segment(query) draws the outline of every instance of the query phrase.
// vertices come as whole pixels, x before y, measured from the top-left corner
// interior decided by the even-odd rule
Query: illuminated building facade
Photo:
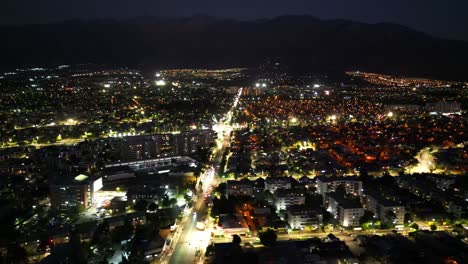
[[[50,195],[51,207],[58,209],[65,209],[80,206],[87,208],[92,205],[93,197],[94,193],[100,190],[103,186],[102,182],[102,178],[92,179],[88,176],[81,174],[73,178],[68,178],[57,180],[50,186]]]
[[[121,154],[122,160],[139,160],[156,158],[165,156],[184,155],[192,155],[196,153],[199,148],[208,148],[213,141],[214,134],[212,130],[196,130],[192,131],[186,131],[181,133],[167,134],[159,134],[144,136],[133,136],[124,138],[122,145]]]

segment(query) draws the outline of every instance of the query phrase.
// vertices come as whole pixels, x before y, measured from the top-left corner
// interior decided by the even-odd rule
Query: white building
[[[447,212],[452,213],[455,217],[460,218],[461,218],[464,211],[464,210],[463,206],[458,203],[451,201],[450,201],[448,205]]]
[[[252,196],[254,192],[254,183],[247,179],[245,180],[236,181],[234,180],[228,180],[226,183],[226,194],[228,197],[231,196],[244,195],[248,196]]]
[[[265,190],[267,190],[273,193],[278,189],[280,188],[283,189],[291,189],[291,178],[287,177],[267,177],[265,180]]]
[[[277,189],[275,193],[276,201],[275,203],[277,210],[284,210],[288,207],[294,205],[303,205],[305,202],[305,196],[303,192],[298,190],[288,189]]]
[[[364,214],[364,209],[359,202],[356,202],[344,199],[332,193],[327,195],[328,201],[328,206],[327,211],[329,211],[338,222],[341,225],[345,227],[360,226],[359,220]]]
[[[388,200],[384,198],[380,197],[376,194],[366,194],[364,198],[367,210],[373,212],[376,217],[384,221],[389,221],[388,216],[389,218],[389,211],[392,211],[396,217],[392,220],[394,224],[404,224],[405,207],[394,202]]]
[[[90,207],[94,203],[95,193],[98,192],[103,186],[103,182],[101,177],[90,177],[84,174],[80,174],[74,177],[70,176],[54,179],[50,187],[50,199],[52,208],[62,209],[79,206],[86,208]]]
[[[460,114],[461,112],[461,104],[457,102],[453,101],[438,101],[440,102],[431,103],[427,103],[426,106],[426,110],[431,113],[438,114]]]
[[[118,166],[106,168],[103,171],[103,181],[106,183],[117,181],[120,181],[132,179],[136,178],[136,175],[134,171],[128,165],[126,166]]]
[[[435,175],[430,175],[429,174],[428,179],[436,183],[436,187],[445,191],[446,190],[450,188],[455,182],[455,177],[451,176],[443,175],[439,175],[433,174]]]
[[[321,224],[323,219],[323,215],[315,210],[309,209],[302,206],[290,206],[287,210],[287,220],[289,224],[292,229],[301,229],[307,226],[317,226]]]
[[[353,176],[349,177],[334,177],[319,176],[317,179],[317,192],[325,196],[326,193],[335,191],[338,186],[342,185],[345,187],[346,193],[357,195],[361,195],[363,189],[362,185],[362,181],[357,178]]]
[[[241,234],[246,234],[250,231],[248,225],[242,215],[233,215],[221,214],[219,217],[218,226],[215,227],[215,233],[219,234],[223,234],[227,236],[229,236],[234,234],[243,235]]]

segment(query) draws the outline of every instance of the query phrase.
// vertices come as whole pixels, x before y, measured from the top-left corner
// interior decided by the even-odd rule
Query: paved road
[[[180,263],[193,263],[195,258],[195,254],[197,250],[204,250],[203,245],[210,241],[208,236],[208,241],[206,241],[206,231],[201,231],[195,228],[197,222],[202,220],[202,218],[207,214],[207,209],[203,200],[203,195],[199,194],[197,198],[192,212],[184,219],[185,221],[181,226],[183,229],[171,258],[169,263],[179,264]]]
[[[218,133],[217,146],[213,154],[213,159],[211,162],[212,168],[207,170],[199,179],[203,184],[203,190],[196,195],[192,212],[182,220],[181,224],[182,230],[179,238],[174,240],[174,250],[172,254],[170,253],[164,257],[162,262],[167,262],[175,264],[186,263],[194,263],[201,262],[201,259],[195,256],[197,251],[202,255],[210,242],[211,234],[211,230],[209,227],[204,231],[197,230],[195,226],[197,222],[202,220],[207,214],[207,210],[204,198],[205,193],[211,194],[212,188],[209,186],[218,184],[219,180],[217,173],[217,169],[221,161],[222,155],[229,144],[230,138],[231,126],[230,126],[233,114],[237,106],[242,91],[242,87],[238,93],[230,110],[225,116],[224,121],[221,121],[216,132]],[[196,215],[193,214],[195,211]]]

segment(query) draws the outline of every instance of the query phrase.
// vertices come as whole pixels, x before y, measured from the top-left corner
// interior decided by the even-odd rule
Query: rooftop
[[[332,192],[334,193],[327,193],[327,196],[332,199],[336,201],[339,205],[345,209],[362,208],[362,206],[359,200],[354,200],[346,199],[340,195],[336,193]]]
[[[73,179],[80,182],[87,180],[89,177],[89,176],[82,174],[80,174]]]
[[[392,201],[384,197],[377,193],[373,192],[369,192],[365,194],[365,195],[373,198],[378,201],[379,204],[385,207],[391,207],[398,206],[402,206],[402,205],[395,201]]]
[[[317,180],[323,182],[327,182],[344,181],[362,181],[356,176],[352,176],[342,177],[332,176],[328,177],[323,175],[321,175],[317,177]]]
[[[304,192],[301,191],[296,189],[284,189],[280,188],[276,190],[275,195],[275,196],[280,197],[293,197],[304,196]]]
[[[265,181],[266,184],[278,184],[287,183],[291,183],[291,178],[289,177],[267,177]]]

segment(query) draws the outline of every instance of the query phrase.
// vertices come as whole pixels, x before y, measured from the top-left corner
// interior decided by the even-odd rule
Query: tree
[[[388,223],[388,224],[393,225],[396,219],[396,215],[392,210],[388,210],[387,212],[386,210],[385,216]]]
[[[265,190],[264,193],[264,199],[270,203],[270,204],[274,204],[274,203],[276,199],[276,198],[269,190]]]
[[[219,193],[221,195],[219,196],[224,196],[226,193],[226,183],[221,183],[215,188],[215,192]]]
[[[324,211],[323,214],[323,223],[324,225],[329,224],[333,217],[331,213],[327,211]]]
[[[113,254],[113,248],[112,250],[113,244],[112,239],[108,232],[106,235],[102,236],[96,245],[97,249],[97,251],[100,253],[96,256],[102,261],[100,262],[106,262]]]
[[[76,230],[73,230],[70,235],[70,244],[72,248],[72,254],[74,262],[75,263],[79,264],[84,263],[86,263],[85,254],[85,250],[81,242],[80,236]]]
[[[158,205],[155,203],[154,202],[150,203],[147,207],[148,211],[153,212],[157,210],[158,209]]]
[[[380,178],[380,182],[383,187],[388,189],[394,187],[396,183],[395,178],[390,175],[387,173],[386,173]]]
[[[225,196],[221,196],[220,200],[215,198],[213,200],[213,205],[211,213],[212,218],[213,217],[217,216],[220,214],[231,214],[235,212],[235,201],[233,197],[230,197],[228,200]]]
[[[341,197],[345,197],[346,193],[346,189],[344,185],[342,184],[338,185],[335,189],[335,193]]]
[[[375,185],[375,178],[371,176],[368,175],[368,171],[366,169],[362,168],[361,168],[359,172],[359,178],[363,183],[364,189],[369,188],[373,188]]]
[[[415,230],[419,230],[419,225],[417,223],[413,223],[408,227],[415,229]]]
[[[414,222],[414,218],[412,214],[410,213],[405,213],[404,217],[404,221],[405,223],[409,223]]]
[[[176,198],[172,198],[169,200],[169,204],[171,208],[172,207],[176,204],[177,204],[177,199]]]
[[[453,232],[460,234],[462,234],[466,231],[465,230],[462,224],[456,224],[455,226],[454,224]]]
[[[271,229],[268,229],[268,230],[259,234],[260,241],[264,246],[269,247],[273,246],[276,242],[277,238],[277,235],[275,231]]]
[[[163,207],[169,207],[171,206],[171,202],[168,196],[169,195],[164,195],[163,200],[162,198],[162,203]]]
[[[363,215],[360,219],[359,221],[360,225],[363,225],[367,223],[373,222],[374,218],[374,216],[373,212],[369,211],[370,210],[365,210]]]
[[[134,230],[132,223],[130,221],[126,221],[124,224],[124,225],[116,227],[111,233],[111,238],[114,243],[120,243],[121,241],[129,239],[132,235]]]
[[[240,245],[241,243],[241,239],[239,235],[236,234],[231,237],[233,237],[232,239],[232,243],[235,245]]]
[[[435,224],[431,224],[430,226],[430,230],[432,231],[436,231],[437,230],[437,226]]]
[[[103,222],[99,224],[98,225],[93,235],[93,237],[91,243],[92,244],[96,244],[101,240],[103,236],[107,235],[109,231],[109,227],[108,223],[104,222]]]
[[[6,256],[7,262],[5,263],[27,263],[27,253],[25,249],[18,244],[14,244],[16,245],[12,245],[8,246],[7,257]]]
[[[305,197],[305,203],[307,207],[312,208],[320,208],[320,207],[323,203],[323,199],[321,195],[317,194],[310,194]]]
[[[208,245],[208,246],[206,250],[205,256],[210,256],[214,254],[215,252],[215,248],[213,244],[212,244]]]
[[[220,259],[222,264],[223,263],[243,263],[244,261],[244,253],[242,247],[240,246],[241,242],[241,238],[237,235],[233,235],[232,242],[227,254]]]
[[[134,208],[136,211],[146,211],[148,203],[147,201],[143,199],[140,199],[135,203]]]
[[[220,214],[219,199],[217,199],[216,196],[213,200],[213,205],[211,211],[210,216],[214,218]]]

